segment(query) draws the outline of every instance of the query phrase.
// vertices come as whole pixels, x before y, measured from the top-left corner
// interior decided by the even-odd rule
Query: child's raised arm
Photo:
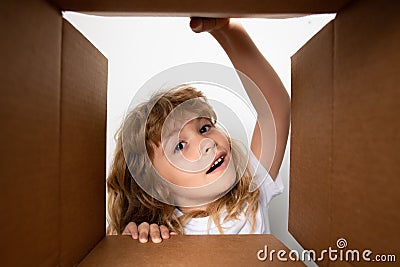
[[[240,23],[226,18],[192,18],[190,24],[193,31],[198,32],[208,31],[219,43],[228,55],[235,68],[245,74],[258,86],[270,105],[271,110],[274,117],[276,128],[276,149],[273,161],[269,172],[272,178],[275,179],[279,171],[283,158],[286,146],[288,135],[290,120],[290,99],[280,79],[274,70],[257,48],[246,31]],[[257,123],[254,132],[252,139],[251,148],[262,164],[267,168],[267,159],[263,158],[261,152],[264,148],[262,146],[261,134],[268,131],[259,128],[265,123]],[[250,100],[255,104],[256,99],[253,99],[249,91]],[[264,116],[259,116],[258,121],[262,120]]]

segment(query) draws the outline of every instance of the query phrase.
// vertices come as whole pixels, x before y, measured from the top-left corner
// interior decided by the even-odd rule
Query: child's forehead
[[[179,132],[186,125],[196,123],[202,120],[213,120],[214,114],[211,107],[201,99],[195,98],[183,102],[173,109],[168,115],[163,123],[162,128],[162,135],[165,136],[177,131]]]
[[[204,121],[211,121],[211,118],[204,116],[200,116],[197,114],[191,113],[193,114],[187,114],[180,116],[175,116],[167,118],[163,125],[163,133],[167,136],[169,136],[174,133],[179,133],[185,126],[190,125],[195,125]]]

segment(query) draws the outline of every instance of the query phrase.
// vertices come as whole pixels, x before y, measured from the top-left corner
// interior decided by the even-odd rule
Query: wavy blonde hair
[[[216,114],[201,92],[190,86],[183,85],[167,91],[154,94],[149,101],[141,104],[128,113],[115,136],[117,142],[113,161],[107,181],[108,197],[108,207],[107,218],[109,225],[107,229],[107,234],[121,234],[128,223],[132,221],[138,224],[145,222],[166,225],[170,230],[184,235],[184,226],[191,218],[209,216],[214,222],[221,234],[224,232],[221,226],[220,216],[226,211],[226,215],[223,220],[237,219],[244,210],[246,217],[250,219],[252,224],[252,233],[254,229],[256,212],[258,208],[259,190],[249,191],[252,178],[247,162],[242,150],[236,142],[228,138],[231,145],[233,160],[237,175],[242,174],[235,186],[226,194],[208,205],[206,210],[188,212],[178,218],[174,212],[175,206],[161,202],[145,192],[133,177],[141,176],[145,184],[152,185],[155,191],[160,190],[153,182],[151,169],[154,152],[154,145],[159,146],[161,142],[161,133],[163,124],[168,116],[177,106],[186,101],[197,98],[201,100],[197,106],[193,106],[193,110],[202,110],[203,115],[205,111],[214,126],[216,122]],[[130,134],[123,134],[122,127],[128,127]]]

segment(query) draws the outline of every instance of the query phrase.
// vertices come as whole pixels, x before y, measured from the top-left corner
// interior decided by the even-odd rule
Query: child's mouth
[[[205,173],[207,174],[211,173],[223,164],[225,160],[225,156],[227,155],[224,154],[220,156],[214,161],[214,162],[211,166],[209,170]]]

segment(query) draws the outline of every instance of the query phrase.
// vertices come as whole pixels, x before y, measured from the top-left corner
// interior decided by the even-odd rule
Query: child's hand
[[[170,235],[176,235],[176,233],[174,232],[170,232],[168,228],[166,226],[162,225],[158,226],[157,224],[153,224],[149,225],[149,223],[145,222],[141,223],[138,227],[135,222],[130,222],[125,228],[122,234],[125,235],[131,235],[133,239],[139,239],[140,244],[141,243],[146,243],[148,240],[149,235],[153,243],[158,243],[162,242],[163,239],[169,239]]]
[[[228,18],[208,18],[196,17],[192,17],[190,22],[190,26],[193,31],[197,33],[204,32],[204,31],[209,32],[211,32],[215,30],[218,30],[224,27],[229,25],[230,19]]]

